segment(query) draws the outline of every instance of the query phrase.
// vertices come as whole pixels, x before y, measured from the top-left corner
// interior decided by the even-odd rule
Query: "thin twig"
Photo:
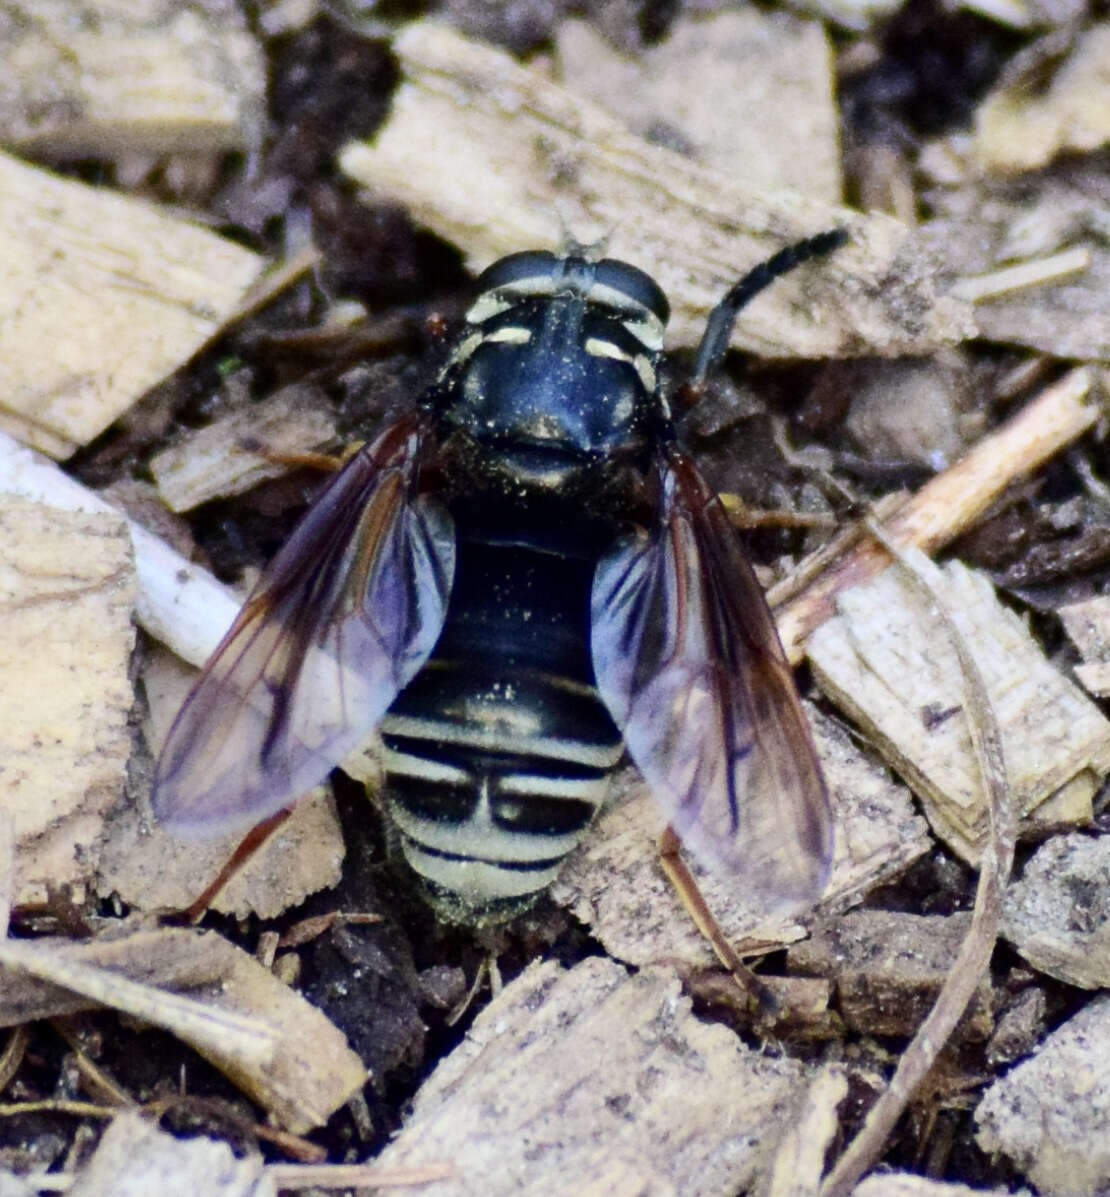
[[[139,1104],[110,1075],[90,1058],[73,1026],[65,1018],[57,1017],[50,1020],[50,1025],[66,1041],[73,1053],[76,1066],[85,1088],[91,1097],[108,1105],[119,1107],[135,1108]]]
[[[78,1117],[111,1119],[119,1113],[119,1107],[98,1104],[93,1102],[65,1099],[44,1099],[5,1103],[0,1103],[0,1118],[40,1113],[60,1113]]]
[[[0,1093],[2,1093],[18,1072],[24,1058],[30,1038],[30,1032],[27,1024],[23,1024],[13,1028],[6,1044],[0,1055]]]
[[[299,1165],[279,1164],[267,1165],[265,1172],[278,1190],[297,1190],[311,1187],[327,1189],[355,1189],[412,1186],[456,1178],[458,1174],[454,1165],[447,1163],[401,1168],[383,1168],[370,1164]]]
[[[878,1160],[889,1135],[920,1083],[931,1069],[987,971],[997,936],[1004,890],[1013,863],[1015,828],[1000,729],[984,679],[964,638],[927,576],[884,530],[872,521],[868,529],[907,573],[942,626],[957,655],[965,686],[964,704],[971,740],[989,799],[988,840],[981,854],[979,879],[971,923],[934,1006],[903,1053],[889,1085],[867,1115],[862,1128],[827,1175],[819,1197],[846,1197],[866,1171]]]

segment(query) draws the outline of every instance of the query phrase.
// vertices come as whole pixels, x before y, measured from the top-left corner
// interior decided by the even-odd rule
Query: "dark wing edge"
[[[672,826],[698,862],[713,871],[734,873],[763,909],[778,912],[811,904],[824,890],[830,867],[833,833],[827,793],[812,738],[766,599],[723,508],[684,453],[667,445],[659,457],[660,499],[657,526],[622,539],[599,563],[592,594],[592,655],[599,693],[623,733],[629,751]]]
[[[178,830],[221,832],[259,821],[320,783],[342,758],[364,741],[397,695],[423,665],[441,632],[454,573],[455,545],[452,518],[434,499],[416,494],[416,485],[431,437],[427,416],[417,413],[403,417],[351,458],[318,498],[265,571],[191,691],[172,726],[157,766],[152,802],[158,820]]]

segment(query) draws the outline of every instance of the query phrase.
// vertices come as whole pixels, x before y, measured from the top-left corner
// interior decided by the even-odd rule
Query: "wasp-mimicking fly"
[[[771,906],[811,901],[824,887],[832,847],[827,797],[810,734],[764,597],[724,510],[678,442],[658,375],[669,302],[652,278],[625,262],[524,251],[499,260],[482,274],[463,331],[442,373],[413,409],[358,452],[331,481],[264,574],[179,712],[158,765],[153,806],[169,825],[217,830],[261,820],[320,782],[377,727],[385,743],[386,804],[398,850],[431,903],[452,919],[477,922],[506,917],[526,907],[548,885],[603,803],[611,776],[627,749],[685,847],[703,864],[728,871]],[[738,309],[775,277],[846,240],[838,230],[788,248],[745,276],[711,314],[695,366],[696,385],[721,363]]]

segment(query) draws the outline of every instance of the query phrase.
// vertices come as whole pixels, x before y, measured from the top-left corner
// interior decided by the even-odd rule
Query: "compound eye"
[[[479,275],[475,285],[475,293],[480,295],[503,289],[524,293],[551,293],[556,279],[562,272],[562,259],[547,251],[523,251],[502,258],[494,262]]]
[[[664,326],[667,322],[670,314],[669,302],[659,285],[645,272],[630,264],[614,259],[606,259],[596,263],[593,289],[595,293],[602,288],[611,290],[654,315]]]

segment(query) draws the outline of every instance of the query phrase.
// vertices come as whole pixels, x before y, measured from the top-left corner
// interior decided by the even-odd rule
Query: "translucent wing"
[[[592,594],[592,654],[599,692],[624,736],[631,755],[684,844],[708,867],[735,872],[768,909],[807,903],[819,895],[827,879],[832,837],[826,792],[810,734],[764,596],[721,505],[684,455],[668,447],[660,460],[661,499],[657,526],[620,541],[598,566]]]
[[[175,826],[218,830],[258,821],[320,782],[345,755],[359,745],[426,660],[442,628],[454,570],[454,530],[450,516],[435,500],[414,493],[428,432],[422,416],[403,418],[351,459],[322,494],[271,563],[192,690],[173,725],[158,765],[153,802],[158,819]]]

